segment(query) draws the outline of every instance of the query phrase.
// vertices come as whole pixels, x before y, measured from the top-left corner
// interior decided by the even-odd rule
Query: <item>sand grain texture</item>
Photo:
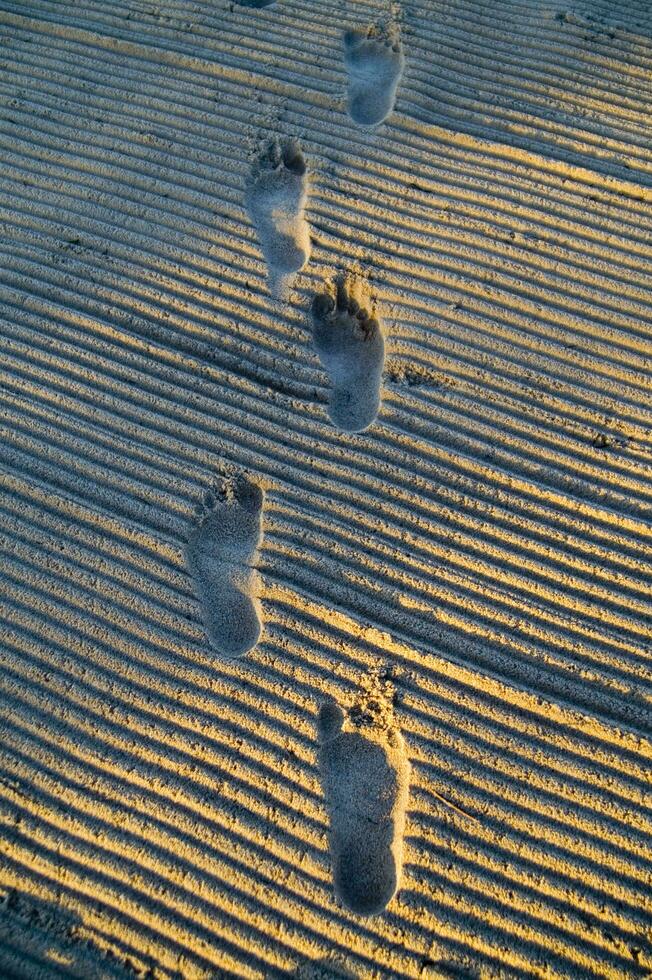
[[[0,624],[0,976],[266,979],[344,976],[376,980],[432,977],[643,978],[651,969],[651,444],[650,375],[652,18],[647,0],[549,3],[417,0],[391,10],[376,3],[284,0],[259,9],[228,2],[0,0],[0,405]],[[379,684],[389,698],[411,762],[401,888],[381,915],[359,918],[335,900],[316,726],[319,704],[333,698],[348,715]],[[263,633],[247,657],[226,660],[211,644],[185,554],[199,499],[236,473],[264,489],[263,532],[255,562]],[[385,356],[377,415],[362,432],[341,432],[328,415],[334,382],[316,352],[309,312],[314,297],[351,269],[362,270],[382,320]],[[298,139],[305,162],[310,261],[283,266],[284,289],[272,296],[274,252],[246,210],[250,166],[268,146]],[[342,34],[392,17],[399,27],[405,65],[392,111],[378,126],[360,126],[349,114]]]

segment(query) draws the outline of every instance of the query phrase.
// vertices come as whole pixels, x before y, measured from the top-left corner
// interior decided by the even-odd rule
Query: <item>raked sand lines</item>
[[[45,0],[32,13],[57,20],[58,39],[4,16],[0,88],[0,143],[8,166],[0,193],[2,580],[0,864],[10,936],[22,920],[24,947],[42,959],[49,950],[84,970],[90,940],[105,964],[166,977],[304,978],[329,969],[371,980],[459,975],[637,977],[650,970],[649,673],[649,407],[646,403],[650,216],[636,189],[644,147],[630,124],[644,115],[646,44],[629,30],[595,42],[572,23],[544,23],[531,5],[413,4],[399,13],[404,63],[392,111],[376,127],[350,117],[343,35],[379,15],[367,6],[280,0],[265,12],[226,4],[51,4]],[[391,757],[389,730],[357,715],[362,679],[389,664],[393,669],[392,724],[407,747]],[[363,269],[367,293],[322,310],[322,353],[309,318],[311,302],[340,269]],[[192,508],[216,472],[246,474],[246,487],[265,488],[261,508],[234,482],[198,516]],[[554,90],[559,100],[539,120],[537,154],[518,150],[530,121],[516,104]],[[487,143],[431,124],[433,97],[447,126],[457,110],[476,112]],[[318,744],[318,707],[331,698],[346,709],[341,733]],[[55,901],[74,936],[42,935],[40,900]],[[271,147],[249,184],[271,177],[246,221],[247,158]],[[379,322],[381,344],[367,361],[356,303]],[[353,877],[338,862],[364,820],[369,826]],[[380,116],[395,97],[370,70],[369,85]],[[521,70],[506,52],[512,43],[543,56]],[[350,407],[339,426],[327,415],[338,385]],[[342,897],[381,914],[360,916],[333,895],[332,868]],[[409,750],[410,790],[405,803],[399,776]],[[292,287],[283,303],[269,293],[274,279]],[[581,177],[565,163],[570,145],[585,169]],[[489,20],[496,43],[477,48]],[[576,46],[572,70],[557,54]],[[299,139],[303,166],[286,147]]]
[[[555,10],[544,4],[509,2],[498,8],[486,0],[470,0],[452,7],[420,0],[410,10],[409,115],[427,124],[431,122],[507,143],[525,152],[534,148],[548,157],[559,158],[623,179],[650,183],[649,161],[650,131],[646,112],[647,78],[652,60],[652,27],[649,6],[642,0],[613,9],[593,0],[594,11]],[[370,17],[368,4],[347,5],[345,18],[307,2],[278,3],[258,14],[236,4],[227,19],[205,0],[190,20],[186,8],[178,8],[176,17],[129,10],[121,3],[81,8],[70,2],[58,4],[56,14],[44,7],[39,12],[72,40],[77,28],[89,30],[101,44],[127,45],[131,36],[156,56],[189,65],[193,53],[234,71],[250,70],[253,62],[261,77],[278,87],[287,82],[322,94],[333,89],[321,68],[319,57],[326,51],[332,67],[341,57],[342,30],[355,30]],[[265,37],[260,34],[260,19],[264,19]],[[7,0],[5,6],[25,11]]]

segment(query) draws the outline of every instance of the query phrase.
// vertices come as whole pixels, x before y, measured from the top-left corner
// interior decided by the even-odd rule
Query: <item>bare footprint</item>
[[[400,42],[387,36],[378,36],[379,32],[375,28],[350,30],[344,33],[344,59],[348,74],[348,110],[351,117],[356,123],[366,126],[377,125],[389,116],[394,107],[398,86],[404,69],[404,58]]]
[[[254,162],[245,193],[246,208],[257,231],[262,249],[268,268],[271,291],[277,295],[281,292],[288,277],[302,269],[309,259],[311,248],[309,226],[305,218],[305,208],[307,197],[307,180],[305,160],[298,143],[292,139],[281,144],[275,139]]]
[[[313,336],[316,351],[333,384],[329,407],[329,417],[340,430],[354,432],[367,428],[376,418],[380,404],[380,389],[384,360],[384,338],[378,320],[369,314],[355,294],[360,294],[361,285],[353,280],[348,286],[342,277],[336,284],[336,301],[327,293],[316,295],[312,304]]]
[[[205,495],[202,517],[191,531],[186,548],[186,563],[193,577],[206,633],[215,651],[224,658],[240,657],[254,648],[260,638],[262,623],[259,599],[260,579],[255,564],[262,537],[261,519],[264,496],[260,487],[243,476],[223,481],[219,487]]]
[[[323,785],[330,818],[330,846],[335,893],[347,908],[360,915],[377,915],[386,908],[399,887],[402,869],[405,816],[408,795],[410,767],[402,734],[392,726],[358,725],[351,714],[347,717],[334,701],[323,704],[317,721],[321,744],[319,758]]]

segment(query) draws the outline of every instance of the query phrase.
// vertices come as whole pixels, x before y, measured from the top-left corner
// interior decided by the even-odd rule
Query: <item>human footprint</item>
[[[224,658],[240,657],[254,648],[260,638],[262,622],[259,598],[260,578],[255,565],[262,538],[261,517],[264,497],[262,489],[244,476],[223,481],[215,492],[208,492],[205,497],[202,516],[190,533],[186,548],[186,563],[193,577],[206,633],[215,651]]]
[[[344,33],[344,59],[348,74],[348,110],[352,119],[360,125],[371,126],[378,124],[388,117],[394,107],[398,86],[404,69],[404,58],[400,42],[387,37],[374,36],[374,28],[349,30]]]
[[[376,418],[380,404],[380,389],[384,360],[384,337],[379,323],[360,302],[355,294],[360,292],[360,285],[354,282],[347,286],[343,279],[337,281],[335,302],[328,292],[315,296],[312,306],[313,334],[314,345],[322,364],[330,376],[332,384],[329,407],[329,417],[341,431],[355,432],[367,428]]]
[[[309,227],[304,215],[307,196],[307,177],[305,160],[298,143],[292,139],[281,143],[276,138],[254,162],[245,193],[245,204],[253,224],[256,228],[268,269],[271,291],[277,295],[281,293],[289,277],[303,268],[309,259],[311,248]]]
[[[319,757],[323,786],[330,817],[330,846],[335,893],[347,908],[360,915],[376,915],[384,910],[398,890],[402,871],[404,826],[409,784],[410,767],[402,734],[392,726],[359,725],[334,702],[330,701],[322,705],[318,720],[318,731],[321,743]]]

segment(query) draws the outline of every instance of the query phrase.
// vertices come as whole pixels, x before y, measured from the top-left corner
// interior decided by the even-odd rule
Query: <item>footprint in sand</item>
[[[224,480],[216,491],[206,493],[200,519],[191,531],[186,547],[186,562],[194,580],[205,630],[215,651],[224,658],[241,657],[255,647],[261,635],[261,612],[259,600],[260,580],[255,561],[262,538],[262,511],[264,496],[260,487],[243,476]]]
[[[398,87],[404,67],[404,58],[400,42],[387,36],[377,36],[379,32],[375,28],[350,30],[344,33],[344,59],[348,74],[348,110],[351,117],[356,123],[366,126],[377,125],[389,116],[394,107]]]
[[[384,337],[379,323],[361,304],[355,294],[360,292],[360,285],[354,281],[347,285],[342,277],[336,284],[336,301],[327,293],[316,295],[312,305],[313,335],[315,348],[325,369],[329,374],[333,385],[329,406],[329,417],[341,431],[355,432],[367,428],[376,418],[380,404],[380,389],[384,360]]]
[[[291,139],[281,144],[275,139],[254,162],[245,193],[245,204],[250,217],[256,229],[268,268],[271,290],[279,296],[288,277],[302,269],[308,261],[311,249],[309,227],[305,217],[305,206],[307,198],[307,180],[305,159],[297,142]]]
[[[360,915],[375,915],[383,911],[397,891],[401,878],[404,826],[409,784],[410,767],[402,734],[392,727],[384,729],[373,724],[361,727],[334,702],[326,702],[320,709],[318,728],[321,744],[319,758],[322,780],[330,818],[330,846],[335,893],[347,908]]]

